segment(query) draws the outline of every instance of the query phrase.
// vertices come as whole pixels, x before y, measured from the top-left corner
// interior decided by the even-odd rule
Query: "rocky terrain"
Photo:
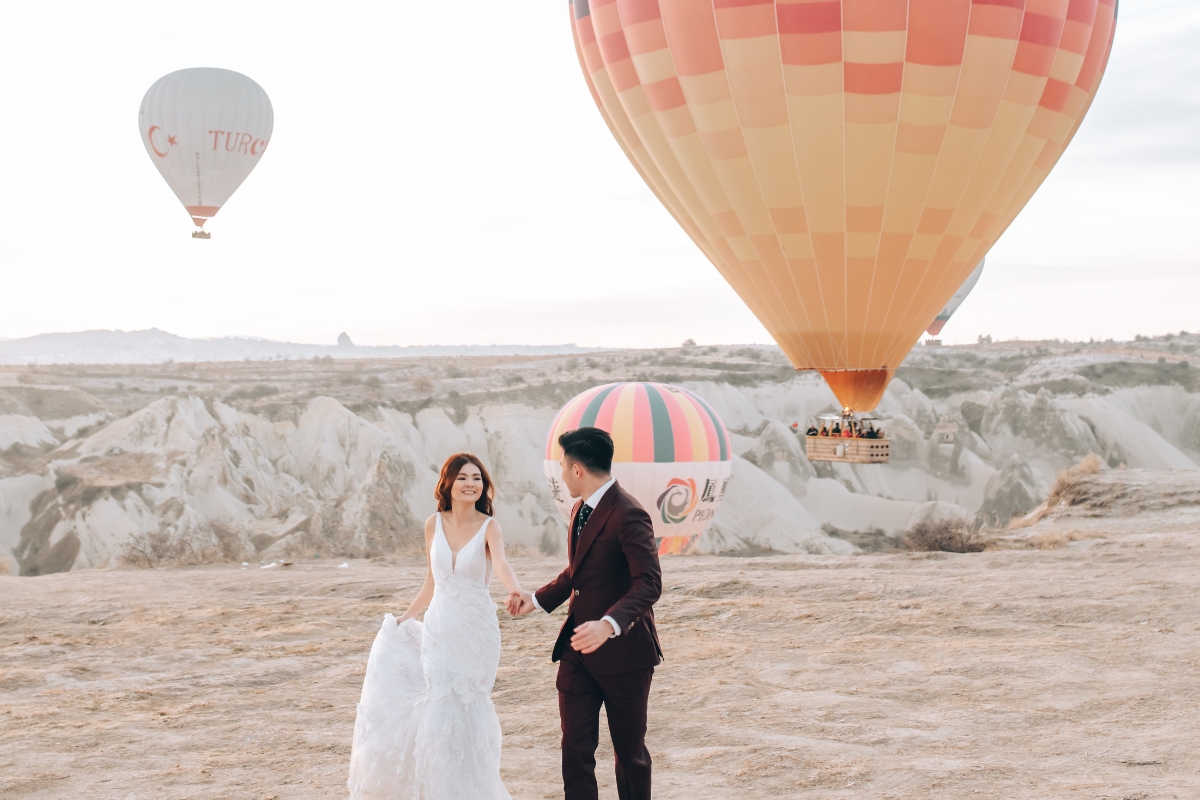
[[[1044,507],[986,552],[674,557],[664,560],[664,594],[655,609],[666,660],[655,672],[647,741],[654,760],[656,798],[780,798],[918,800],[1078,798],[1116,800],[1200,797],[1200,747],[1195,732],[1200,605],[1200,472],[1099,469],[1082,471],[1057,482]],[[297,559],[290,567],[227,564],[161,569],[86,570],[31,579],[0,575],[0,797],[30,800],[149,800],[156,798],[291,800],[343,798],[355,710],[370,644],[383,614],[403,608],[424,579],[424,564],[416,553],[370,560]],[[502,774],[515,800],[560,797],[557,712],[549,650],[564,612],[511,619],[498,607],[503,643],[494,697],[504,735]],[[562,558],[529,553],[512,559],[522,583],[535,587],[561,570]],[[602,736],[598,773],[602,800],[615,800],[609,745]]]
[[[437,468],[448,454],[466,448],[484,457],[498,483],[498,514],[510,543],[531,554],[556,555],[565,543],[565,529],[542,480],[542,452],[546,431],[558,407],[582,389],[608,381],[646,379],[682,384],[706,398],[726,420],[737,452],[729,492],[698,551],[747,555],[777,553],[839,554],[896,550],[903,534],[924,519],[944,518],[1001,529],[1045,501],[1057,473],[1093,453],[1111,469],[1200,470],[1200,370],[1191,366],[1200,336],[1181,334],[1129,342],[1000,342],[961,347],[918,347],[904,363],[877,413],[892,439],[892,464],[866,467],[809,463],[790,425],[834,408],[834,398],[815,374],[793,372],[776,348],[722,346],[580,354],[502,355],[252,361],[134,365],[33,365],[0,367],[0,570],[28,576],[116,564],[259,563],[298,557],[375,557],[418,548],[420,523],[429,512]]]

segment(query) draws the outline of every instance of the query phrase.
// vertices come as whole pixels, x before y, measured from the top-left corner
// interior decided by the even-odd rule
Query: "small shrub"
[[[222,555],[212,548],[197,547],[182,537],[173,537],[168,533],[160,531],[138,533],[130,539],[120,559],[121,563],[127,566],[145,568],[155,568],[161,566],[186,565],[203,563],[216,560]]]
[[[250,400],[255,400],[274,395],[279,394],[280,390],[276,387],[265,384],[258,384],[252,387],[240,388],[232,392],[225,397],[225,402],[230,402],[243,399]]]
[[[990,545],[990,540],[971,530],[963,522],[956,520],[930,520],[919,522],[904,534],[901,542],[904,548],[911,551],[922,552],[976,553],[984,551]]]

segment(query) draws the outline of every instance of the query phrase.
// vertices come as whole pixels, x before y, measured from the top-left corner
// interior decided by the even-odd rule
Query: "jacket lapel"
[[[583,500],[579,500],[572,509],[568,525],[568,562],[569,566],[573,566],[576,547],[574,537],[571,535],[575,525],[575,520],[583,505]]]
[[[619,483],[615,483],[606,491],[596,507],[588,518],[580,535],[578,545],[571,557],[572,575],[581,562],[588,549],[594,541],[614,507],[616,495],[619,490]],[[574,515],[572,521],[572,530],[574,521]],[[581,502],[579,508],[583,507]]]

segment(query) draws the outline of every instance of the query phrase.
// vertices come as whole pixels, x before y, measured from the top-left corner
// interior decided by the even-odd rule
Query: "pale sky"
[[[159,328],[190,337],[247,335],[328,344],[344,329],[361,344],[571,343],[599,346],[665,346],[693,337],[700,343],[767,342],[771,339],[637,177],[601,120],[584,85],[571,42],[566,0],[450,3],[9,3],[0,33],[0,152],[0,338],[70,330]],[[1063,160],[991,253],[982,280],[942,334],[947,342],[975,341],[975,337],[1104,339],[1200,328],[1200,6],[1195,0],[1123,0],[1111,60],[1096,102]],[[244,72],[266,89],[276,112],[270,151],[209,227],[212,241],[192,240],[189,218],[151,163],[138,136],[137,111],[146,88],[167,72],[196,65]]]

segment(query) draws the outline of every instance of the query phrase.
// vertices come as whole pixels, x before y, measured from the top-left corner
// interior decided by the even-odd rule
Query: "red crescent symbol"
[[[153,135],[155,131],[161,130],[160,126],[151,126],[147,133],[148,140],[153,151],[158,157],[165,157],[168,153],[159,151],[156,146],[153,139]]]

